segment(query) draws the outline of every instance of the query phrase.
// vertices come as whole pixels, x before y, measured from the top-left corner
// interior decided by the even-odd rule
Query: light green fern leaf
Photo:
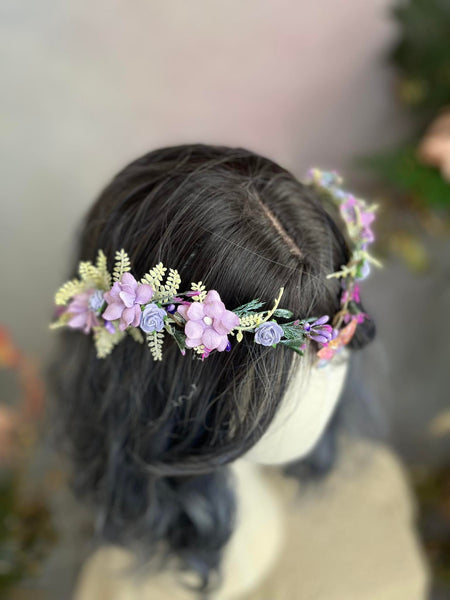
[[[67,323],[71,318],[73,316],[67,313],[63,313],[59,318],[58,320],[50,324],[49,327],[52,331],[53,330],[67,326]]]
[[[177,270],[170,268],[169,270],[169,274],[166,281],[165,286],[165,292],[169,298],[177,295],[181,282],[181,278]]]
[[[250,327],[259,325],[262,321],[264,313],[257,313],[250,315],[244,316],[240,318],[240,326],[243,327]]]
[[[147,342],[151,352],[152,356],[155,361],[162,361],[162,348],[164,336],[163,332],[158,332],[154,331],[154,332],[147,334]]]
[[[162,283],[167,269],[161,261],[154,267],[142,278],[141,283],[145,284],[149,284],[152,288],[155,295],[165,295],[165,289]]]
[[[107,290],[111,288],[112,279],[111,275],[108,271],[107,266],[107,260],[106,256],[102,250],[100,249],[98,253],[96,264],[97,271],[98,277],[98,284],[101,289]]]
[[[96,267],[92,265],[90,261],[79,262],[79,275],[82,281],[88,285],[92,285],[96,286],[98,281],[98,273]]]
[[[135,327],[131,327],[127,329],[127,331],[136,342],[140,343],[144,343],[144,337],[140,329],[139,329]]]
[[[203,345],[198,345],[200,346],[195,346],[193,349],[195,353],[199,355],[203,355],[203,354],[205,350],[205,346]]]
[[[123,338],[126,335],[124,331],[117,330],[112,334],[108,332],[105,328],[101,327],[94,327],[94,340],[97,352],[97,358],[104,358],[110,354],[112,350]]]
[[[202,302],[204,301],[207,294],[205,285],[200,281],[200,282],[196,283],[192,283],[191,286],[192,291],[197,291],[198,295],[192,297],[192,301]]]
[[[72,297],[79,293],[83,292],[86,286],[85,283],[77,279],[72,280],[67,282],[60,287],[55,296],[55,301],[56,305],[60,305],[65,306]]]
[[[120,249],[122,250],[116,252],[115,259],[115,264],[113,272],[113,278],[114,282],[120,281],[120,280],[125,272],[129,272],[131,268],[130,260],[127,254],[124,249]]]

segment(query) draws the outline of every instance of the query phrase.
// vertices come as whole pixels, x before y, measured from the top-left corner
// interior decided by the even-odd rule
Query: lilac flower
[[[361,225],[362,223],[363,227],[361,234],[364,243],[369,243],[374,242],[375,236],[370,226],[375,219],[375,215],[373,211],[361,210],[360,213]]]
[[[167,314],[165,310],[158,307],[156,304],[152,303],[147,305],[141,314],[140,327],[144,332],[149,333],[156,331],[161,331],[164,327],[164,319]]]
[[[68,326],[75,329],[81,329],[85,334],[89,333],[92,328],[100,325],[99,321],[94,311],[90,305],[91,298],[95,294],[94,290],[88,290],[73,297],[68,306],[65,312],[72,316],[68,322]]]
[[[329,320],[329,316],[326,315],[321,317],[312,323],[305,323],[303,328],[308,338],[320,343],[325,344],[329,343],[333,338],[333,328],[327,324]]]
[[[108,304],[108,306],[102,315],[105,320],[112,321],[120,318],[119,330],[123,331],[130,325],[136,327],[140,325],[141,311],[141,305],[148,303],[153,295],[153,290],[149,284],[139,284],[129,272],[123,274],[120,282],[115,282],[111,290],[104,294],[104,298]]]
[[[190,348],[202,345],[204,345],[206,350],[205,355],[207,356],[212,350],[225,351],[229,343],[227,335],[235,328],[239,326],[239,317],[234,313],[226,309],[217,291],[211,289],[206,296],[204,302],[195,302],[179,305],[177,311],[186,321],[185,328],[186,342],[186,346]]]
[[[353,301],[357,303],[360,303],[360,290],[359,285],[355,284],[351,292],[345,289],[344,290],[341,297],[341,305],[343,305],[347,302],[349,301]]]
[[[279,324],[275,322],[270,321],[261,324],[256,328],[255,333],[255,342],[262,345],[267,346],[277,345],[284,333],[282,328]]]

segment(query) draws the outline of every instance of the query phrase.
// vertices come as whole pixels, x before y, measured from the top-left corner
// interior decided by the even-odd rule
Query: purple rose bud
[[[151,333],[155,331],[161,331],[164,327],[164,319],[167,313],[164,309],[160,308],[155,304],[151,303],[146,306],[141,315],[140,326],[143,331],[147,333]]]
[[[267,346],[271,346],[278,343],[281,339],[284,333],[282,327],[275,322],[265,322],[260,325],[255,331],[255,342],[262,345]]]
[[[311,324],[311,327],[316,327],[318,326],[323,325],[329,321],[329,317],[328,315],[324,315],[315,321]]]
[[[317,342],[325,344],[328,343],[329,339],[329,338],[325,337],[325,335],[322,335],[318,333],[314,333],[310,335],[310,339],[311,339]]]
[[[103,296],[103,292],[99,290],[96,290],[89,298],[88,303],[89,307],[92,311],[97,312],[102,306],[105,301]]]
[[[108,321],[105,320],[104,322],[105,328],[109,333],[114,334],[115,332],[115,328],[112,322]]]
[[[166,307],[167,312],[171,314],[176,313],[174,312],[178,309],[177,308],[175,304],[171,304]]]
[[[311,328],[311,323],[308,322],[304,324],[303,328],[305,332],[310,332]]]
[[[231,350],[232,346],[230,341],[229,340],[225,349],[228,353]]]

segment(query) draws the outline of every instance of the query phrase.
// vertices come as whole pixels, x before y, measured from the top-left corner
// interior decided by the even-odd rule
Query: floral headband
[[[359,289],[357,282],[368,275],[371,263],[380,265],[368,252],[368,245],[375,240],[370,225],[374,219],[375,206],[367,206],[364,201],[341,189],[341,180],[337,174],[315,170],[310,171],[310,184],[327,196],[337,205],[347,226],[349,236],[354,246],[349,264],[341,266],[341,270],[327,276],[342,279],[341,307],[331,323],[328,315],[304,319],[294,319],[291,311],[278,307],[285,288],[281,288],[272,308],[261,310],[265,303],[255,299],[233,310],[227,310],[216,289],[207,291],[203,282],[192,283],[187,291],[180,291],[181,279],[177,270],[157,264],[138,282],[131,273],[131,262],[124,249],[116,252],[113,274],[108,271],[106,255],[99,249],[95,265],[89,261],[79,262],[79,277],[64,284],[56,294],[57,318],[50,328],[68,327],[81,330],[86,334],[93,333],[98,358],[105,358],[126,335],[131,335],[139,343],[147,342],[154,361],[161,361],[165,333],[173,337],[183,355],[190,349],[203,360],[213,351],[229,351],[232,346],[229,337],[241,342],[245,333],[252,334],[255,344],[274,347],[283,345],[302,355],[311,339],[321,345],[317,355],[322,365],[351,340],[358,324],[369,317],[358,309]]]

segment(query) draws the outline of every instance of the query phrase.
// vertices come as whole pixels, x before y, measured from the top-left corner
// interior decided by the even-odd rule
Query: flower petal
[[[113,303],[108,305],[102,316],[103,316],[103,318],[109,321],[115,320],[121,317],[123,312],[124,308],[123,304]]]
[[[313,327],[325,324],[326,323],[329,321],[329,316],[327,315],[325,315],[319,318],[311,324],[311,327]]]
[[[230,331],[228,327],[222,323],[221,319],[219,318],[218,318],[213,320],[213,327],[216,332],[220,335],[227,335]]]
[[[115,303],[113,302],[118,302],[119,298],[119,293],[121,292],[121,288],[118,282],[115,282],[113,286],[110,291],[106,292],[104,295],[105,300],[110,304]]]
[[[201,338],[186,338],[185,343],[187,347],[192,348],[196,346],[200,346],[202,343],[202,342]]]
[[[240,322],[238,315],[237,315],[231,311],[227,310],[222,315],[220,320],[222,324],[230,330],[234,328],[239,326],[239,322]]]
[[[153,295],[153,291],[152,287],[148,284],[139,284],[136,293],[135,302],[140,304],[144,304],[150,301]]]
[[[205,298],[205,302],[221,302],[221,299],[219,293],[215,290],[209,290]]]
[[[204,328],[200,322],[191,321],[187,321],[186,325],[185,326],[185,335],[191,338],[199,338],[203,335]]]
[[[205,301],[204,312],[205,315],[212,318],[219,318],[225,311],[225,305],[221,302],[214,301],[208,302]]]
[[[125,308],[122,314],[121,318],[121,322],[119,326],[122,331],[125,328],[131,324],[135,318],[135,311],[134,307],[129,307],[131,308]],[[123,328],[121,327],[124,326]]]
[[[77,329],[82,328],[86,325],[87,319],[87,315],[88,314],[84,313],[82,314],[78,314],[71,318],[67,323],[69,327]]]
[[[189,307],[190,306],[184,305],[179,305],[177,308],[177,312],[185,319],[187,319],[187,311]]]
[[[222,336],[212,329],[208,328],[203,333],[202,337],[202,341],[206,348],[210,350],[216,349],[222,341]]]
[[[137,327],[139,326],[142,312],[140,306],[141,305],[135,304],[133,308],[134,310],[134,318],[131,324],[133,327]]]
[[[132,274],[128,272],[126,272],[122,275],[121,282],[122,284],[131,286],[134,291],[135,291],[138,285],[137,281],[136,280]]]
[[[221,335],[221,340],[217,348],[218,351],[225,351],[229,342],[228,339],[229,338],[225,335],[223,335],[222,337]]]
[[[193,302],[189,307],[187,313],[187,317],[190,319],[195,320],[199,320],[203,318],[204,314],[204,307],[202,303],[197,302]]]
[[[317,334],[312,334],[308,337],[313,340],[324,344],[328,343],[329,339],[327,339],[327,337]]]
[[[127,308],[132,308],[135,302],[135,295],[134,293],[130,293],[126,291],[120,291],[119,296],[122,301]]]

